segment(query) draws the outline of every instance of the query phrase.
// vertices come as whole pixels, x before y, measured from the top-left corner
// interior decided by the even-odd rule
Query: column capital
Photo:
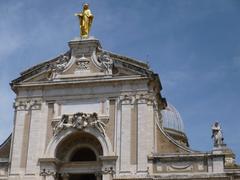
[[[55,171],[43,169],[40,171],[40,176],[46,177],[47,176],[51,176],[56,177],[57,175],[57,173]]]

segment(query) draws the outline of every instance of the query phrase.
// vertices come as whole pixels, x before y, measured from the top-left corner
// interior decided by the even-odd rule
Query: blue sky
[[[222,125],[225,141],[235,152],[240,163],[240,57],[240,0],[203,0],[199,1],[193,0],[125,0],[117,1],[89,0],[90,7],[95,16],[91,34],[101,40],[103,48],[116,53],[139,59],[143,61],[148,61],[152,69],[159,74],[163,88],[162,95],[178,109],[184,121],[186,131],[192,149],[207,151],[212,150],[211,125],[217,119]],[[82,1],[46,0],[9,0],[0,2],[0,85],[0,141],[4,140],[12,130],[14,109],[11,107],[15,97],[9,86],[10,81],[18,77],[19,73],[28,68],[43,61],[50,59],[68,50],[67,42],[79,35],[78,21],[73,13],[81,11]]]

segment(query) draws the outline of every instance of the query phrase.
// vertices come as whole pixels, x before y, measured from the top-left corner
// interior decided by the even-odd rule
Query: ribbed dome
[[[165,128],[171,129],[185,133],[184,132],[184,126],[183,121],[179,113],[174,106],[169,103],[168,104],[166,108],[167,109],[161,110],[163,126]]]

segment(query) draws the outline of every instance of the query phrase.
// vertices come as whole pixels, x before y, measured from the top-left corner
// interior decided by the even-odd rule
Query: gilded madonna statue
[[[92,22],[94,17],[89,8],[89,6],[86,2],[83,6],[83,8],[82,12],[74,14],[79,18],[80,24],[80,32],[81,30],[80,34],[82,39],[85,39],[89,37],[89,34],[91,27]]]

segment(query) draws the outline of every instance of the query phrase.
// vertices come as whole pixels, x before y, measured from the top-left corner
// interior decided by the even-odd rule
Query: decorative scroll
[[[98,55],[97,55],[95,51],[92,53],[91,60],[96,67],[101,71],[108,75],[112,75],[113,61],[109,54],[108,53],[103,51]]]
[[[93,127],[97,129],[104,135],[105,135],[105,123],[98,119],[98,117],[97,113],[91,113],[93,114],[79,112],[79,113],[74,114],[73,116],[67,115],[63,115],[61,119],[55,126],[53,129],[54,133],[54,135],[56,135],[62,131],[68,128],[75,128],[79,130],[83,130],[85,128],[89,127]]]
[[[57,74],[59,74],[63,72],[67,65],[69,61],[69,57],[64,55],[60,55],[58,59],[55,64],[52,64],[49,68],[50,73],[49,80],[51,80],[55,78]]]
[[[14,105],[15,109],[19,111],[37,110],[40,110],[41,108],[42,101],[39,99],[32,99],[30,100],[20,100],[15,102]]]
[[[152,94],[137,94],[136,97],[136,99],[139,104],[143,104],[141,103],[145,104],[152,105],[155,98],[154,97]]]
[[[126,95],[128,94],[121,96],[120,95],[120,100],[121,104],[133,104],[133,103],[135,99],[135,97],[131,95]]]
[[[57,173],[56,172],[44,169],[43,168],[40,172],[40,176],[46,177],[47,176],[51,176],[56,177],[57,175]]]
[[[112,175],[116,173],[113,167],[107,167],[109,168],[105,168],[102,172],[102,174],[111,174]]]
[[[107,168],[103,168],[105,169],[100,171],[95,172],[95,176],[100,176],[104,174],[110,174],[112,177],[116,172],[113,167],[105,167]]]
[[[103,53],[99,55],[98,58],[98,62],[100,62],[102,67],[103,68],[105,69],[107,74],[110,75],[108,74],[112,74],[113,62],[113,61],[109,55],[110,54],[104,53]]]
[[[123,104],[132,104],[136,102],[139,104],[143,104],[152,105],[155,103],[156,105],[156,100],[155,96],[149,93],[144,93],[139,94],[129,94],[121,95],[120,98],[120,102]]]

